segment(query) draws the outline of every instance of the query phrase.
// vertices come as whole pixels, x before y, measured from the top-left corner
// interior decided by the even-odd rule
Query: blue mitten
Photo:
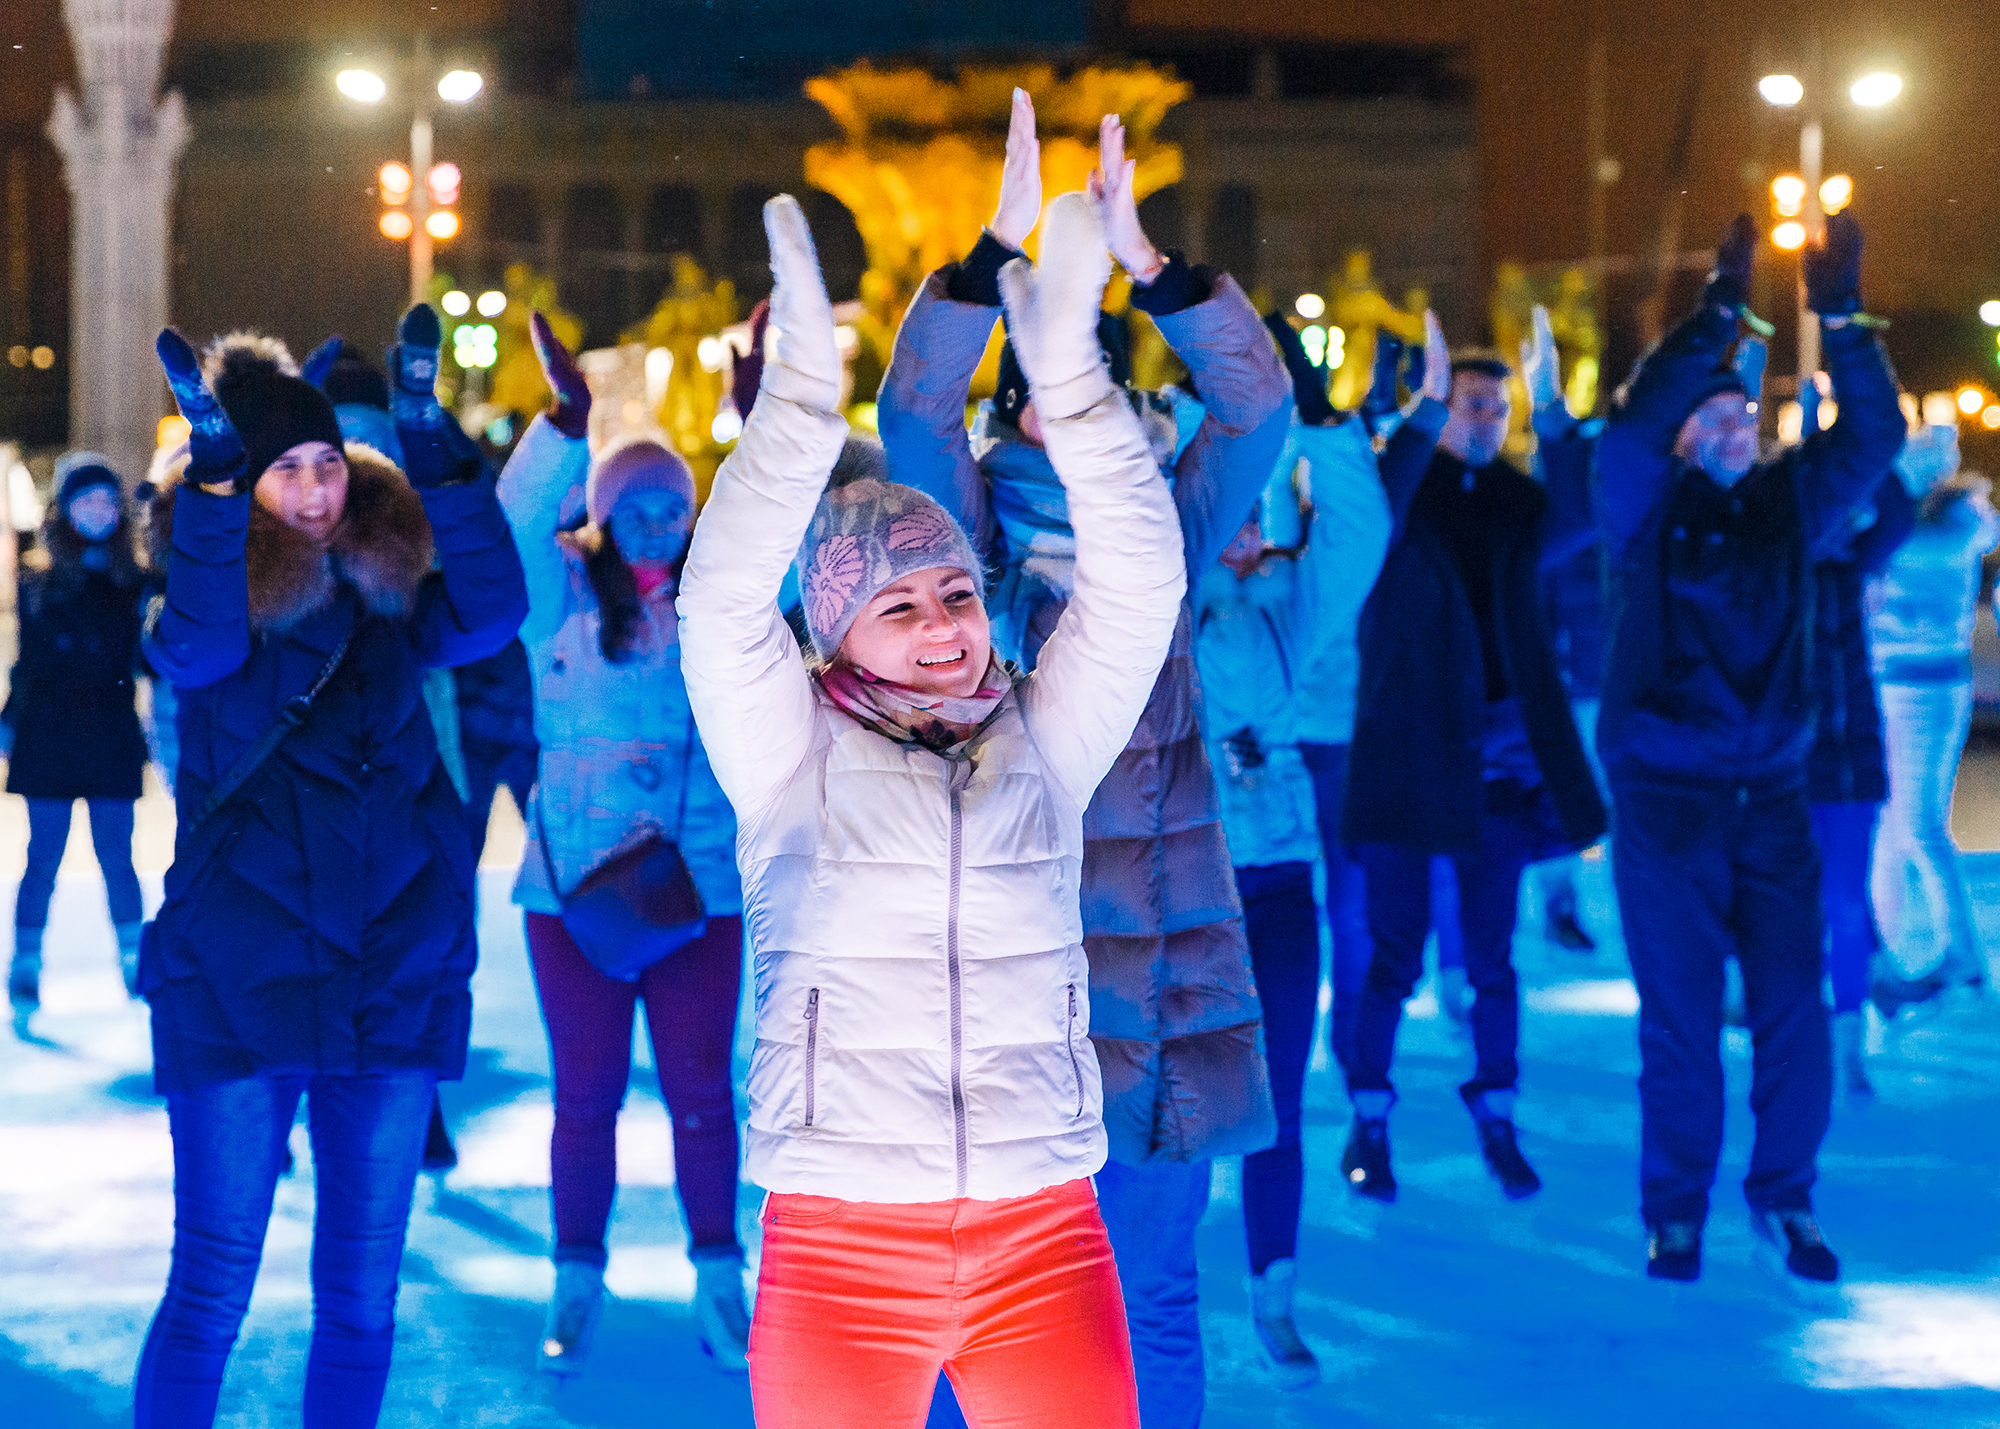
[[[1703,303],[1737,311],[1747,302],[1757,242],[1756,227],[1748,214],[1739,214],[1725,230],[1717,247],[1715,264],[1709,275],[1703,298]]]
[[[329,337],[314,349],[301,364],[300,375],[307,382],[323,391],[328,373],[343,352],[343,340],[340,335],[336,334]]]
[[[1399,384],[1404,346],[1400,340],[1385,329],[1378,329],[1375,336],[1375,347],[1371,386],[1362,401],[1360,409],[1371,433],[1385,420],[1399,408]]]
[[[1862,233],[1850,212],[1830,215],[1826,220],[1824,242],[1806,247],[1802,255],[1808,307],[1816,314],[1832,317],[1853,315],[1861,310],[1860,286],[1862,247]]]
[[[248,467],[243,443],[226,412],[203,380],[199,359],[187,341],[172,328],[165,328],[156,340],[156,349],[181,415],[191,424],[188,480],[197,486],[230,485],[243,490]]]
[[[398,341],[384,352],[389,376],[391,417],[404,452],[406,476],[419,490],[464,480],[477,473],[477,448],[472,447],[472,470],[465,470],[466,448],[472,445],[437,401],[436,388],[442,332],[438,316],[428,304],[414,304],[399,322]]]

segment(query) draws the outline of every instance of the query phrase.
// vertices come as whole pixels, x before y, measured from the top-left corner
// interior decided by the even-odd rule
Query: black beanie
[[[1010,342],[1006,341],[1001,349],[994,400],[995,415],[1010,425],[1018,426],[1020,414],[1030,395],[1027,381]],[[1097,327],[1097,334],[1114,386],[1127,386],[1132,378],[1128,337],[1124,324],[1111,313],[1100,312]]]
[[[317,441],[344,451],[344,439],[329,397],[301,378],[283,373],[275,364],[244,348],[229,350],[213,381],[214,392],[244,444],[248,465],[246,478],[253,482],[284,452],[301,443]]]
[[[1726,393],[1735,393],[1749,400],[1750,394],[1741,374],[1732,363],[1726,362],[1710,374],[1702,386],[1696,390],[1688,405],[1687,412],[1690,416],[1711,398]]]
[[[93,486],[107,486],[122,494],[123,482],[101,454],[89,451],[74,451],[64,455],[57,463],[55,506],[66,507],[73,497]]]

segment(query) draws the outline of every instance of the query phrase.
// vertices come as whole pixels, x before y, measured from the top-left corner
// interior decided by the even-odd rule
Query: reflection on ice
[[[1871,1388],[1932,1389],[1968,1387],[2000,1391],[2000,1289],[1860,1283],[1847,1288],[1848,1314],[1844,1319],[1817,1321],[1807,1327],[1795,1352],[1811,1384],[1824,1388],[1848,1389]]]

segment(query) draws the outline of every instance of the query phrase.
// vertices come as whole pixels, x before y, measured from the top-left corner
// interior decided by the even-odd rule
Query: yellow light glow
[[[471,309],[472,301],[468,294],[460,290],[452,290],[445,293],[440,300],[440,304],[448,316],[461,317],[467,314]]]
[[[1837,174],[1825,180],[1819,191],[1820,201],[1825,212],[1829,214],[1839,213],[1851,203],[1854,192],[1853,181],[1848,175]]]
[[[1800,80],[1789,74],[1775,74],[1766,76],[1759,81],[1758,88],[1761,97],[1768,103],[1776,107],[1789,107],[1797,105],[1803,99],[1804,87]]]
[[[441,77],[437,84],[437,91],[441,99],[453,103],[464,103],[476,96],[483,87],[483,78],[478,72],[464,70],[453,70]]]
[[[1957,395],[1957,403],[1960,411],[1968,416],[1978,413],[1987,405],[1985,394],[1975,387],[1967,386],[1960,389]]]
[[[52,348],[42,345],[31,349],[31,361],[34,367],[39,370],[49,370],[55,363],[55,354]]]
[[[18,344],[8,348],[8,361],[14,368],[25,368],[29,362],[29,349],[24,345]]]
[[[482,316],[493,317],[500,315],[507,308],[507,299],[505,293],[499,290],[489,290],[482,293],[477,300],[478,311]]]
[[[2000,327],[2000,300],[1989,300],[1981,304],[1978,310],[1981,320],[1989,326]]]
[[[427,184],[434,203],[441,206],[446,206],[457,202],[462,175],[457,165],[449,161],[433,165],[427,176]]]
[[[2000,404],[1994,404],[1985,408],[1980,417],[1982,426],[1989,430],[2000,430]]]
[[[1806,230],[1803,224],[1795,220],[1788,220],[1775,226],[1771,233],[1771,241],[1774,247],[1784,251],[1797,251],[1804,246],[1806,239]]]
[[[426,231],[435,239],[443,240],[453,238],[460,231],[460,220],[455,213],[447,209],[441,209],[432,212],[426,217],[425,224]]]
[[[1808,187],[1800,176],[1788,173],[1780,175],[1773,179],[1770,188],[1775,208],[1780,215],[1788,217],[1797,216],[1802,210]]]
[[[1326,306],[1323,297],[1315,293],[1303,293],[1295,301],[1295,308],[1300,317],[1309,320],[1315,320],[1323,316]]]
[[[378,172],[378,181],[385,198],[394,203],[402,203],[412,189],[412,177],[409,169],[400,163],[392,161],[383,165]]]
[[[340,71],[335,78],[336,89],[344,96],[354,101],[371,104],[379,102],[386,94],[386,84],[381,78],[366,70],[351,69]]]
[[[1892,73],[1880,72],[1862,76],[1850,86],[1850,96],[1854,103],[1860,106],[1873,108],[1888,104],[1901,94],[1903,86],[1902,78]]]
[[[379,223],[380,231],[390,239],[401,240],[409,238],[415,229],[414,221],[408,213],[398,209],[392,209],[382,214]]]
[[[177,413],[160,418],[156,428],[156,446],[162,450],[177,447],[188,438],[191,432],[191,426],[187,419]]]

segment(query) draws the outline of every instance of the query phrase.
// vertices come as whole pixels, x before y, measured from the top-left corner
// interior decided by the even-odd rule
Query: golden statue
[[[1376,333],[1383,329],[1407,344],[1422,343],[1424,332],[1422,314],[1429,299],[1420,289],[1406,295],[1406,307],[1399,308],[1382,293],[1373,274],[1371,253],[1364,248],[1347,253],[1341,274],[1327,283],[1330,291],[1326,320],[1341,329],[1344,337],[1343,358],[1333,376],[1331,399],[1336,408],[1346,410],[1358,407],[1372,384]]]
[[[726,279],[711,284],[708,274],[691,256],[680,252],[671,257],[669,285],[648,317],[622,334],[621,342],[642,344],[650,351],[664,348],[671,357],[663,395],[653,418],[694,470],[699,488],[704,493],[725,449],[713,437],[713,425],[725,388],[724,363],[716,334],[738,320],[738,307],[733,283]]]
[[[495,323],[497,357],[486,399],[497,408],[527,417],[542,409],[551,397],[530,337],[529,319],[532,311],[542,310],[557,338],[573,352],[579,348],[583,330],[579,320],[559,307],[554,280],[522,262],[508,266],[502,279],[507,305]]]

